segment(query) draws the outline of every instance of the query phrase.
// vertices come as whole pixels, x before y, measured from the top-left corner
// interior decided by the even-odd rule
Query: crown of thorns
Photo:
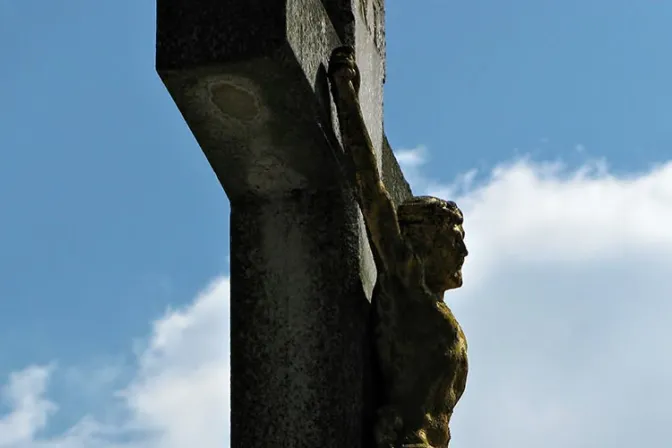
[[[454,201],[448,201],[438,198],[430,196],[417,196],[403,202],[398,208],[398,217],[400,224],[449,224],[454,225],[463,223],[463,214]]]

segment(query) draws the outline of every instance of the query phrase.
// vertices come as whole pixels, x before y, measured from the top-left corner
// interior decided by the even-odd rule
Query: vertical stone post
[[[367,335],[367,322],[375,270],[359,211],[343,169],[342,152],[334,132],[334,112],[330,101],[325,66],[330,50],[343,42],[355,45],[362,70],[363,82],[361,93],[366,119],[375,145],[381,149],[381,164],[386,182],[394,184],[398,199],[409,191],[384,138],[382,120],[382,89],[384,70],[383,0],[157,0],[157,71],[196,138],[231,202],[231,444],[232,448],[366,447],[369,430],[367,418],[370,408],[368,385],[370,370]]]

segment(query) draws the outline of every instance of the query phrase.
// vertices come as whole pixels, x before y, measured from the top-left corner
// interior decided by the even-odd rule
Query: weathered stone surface
[[[359,244],[356,213],[336,191],[321,193],[298,191],[292,198],[277,201],[251,202],[232,208],[231,229],[232,287],[231,317],[232,403],[232,446],[361,447],[364,414],[363,383],[368,357],[365,333],[369,305],[357,276]]]
[[[157,69],[231,201],[231,447],[236,448],[293,447],[352,448],[367,446],[367,421],[370,417],[370,357],[366,332],[375,268],[361,218],[344,171],[343,155],[333,129],[335,114],[330,100],[325,67],[330,50],[343,42],[355,45],[363,76],[361,94],[366,122],[380,157],[384,177],[397,201],[406,194],[407,186],[389,149],[385,149],[382,122],[382,87],[384,72],[383,0],[157,0]]]
[[[297,189],[333,187],[341,173],[334,169],[333,151],[325,142],[325,132],[333,141],[332,116],[324,64],[331,49],[341,43],[322,2],[315,0],[291,0],[270,2],[266,0],[158,0],[157,69],[215,171],[231,200],[249,193],[270,196]],[[323,0],[327,5],[340,4],[344,11],[347,5],[356,19],[350,30],[356,35],[348,40],[355,43],[364,75],[361,93],[363,100],[365,117],[375,146],[380,149],[382,141],[382,79],[384,75],[384,60],[372,36],[382,33],[372,26],[373,16],[382,24],[380,0],[362,0],[362,4]],[[367,21],[357,18],[365,5],[369,11]]]
[[[384,135],[382,151],[382,179],[392,199],[397,206],[403,201],[412,197],[412,192],[410,186],[404,177],[400,167],[395,157],[387,138]]]

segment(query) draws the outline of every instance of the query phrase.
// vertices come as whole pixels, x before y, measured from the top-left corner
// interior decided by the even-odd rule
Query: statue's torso
[[[374,328],[375,342],[385,394],[385,405],[394,407],[402,420],[407,439],[420,430],[439,446],[448,442],[449,435],[448,424],[454,407],[464,391],[468,367],[466,338],[452,312],[443,301],[439,301],[421,284],[406,286],[397,277],[380,273],[376,290]]]

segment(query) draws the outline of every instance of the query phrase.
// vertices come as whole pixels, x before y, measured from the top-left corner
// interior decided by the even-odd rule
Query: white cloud
[[[397,159],[400,165],[404,166],[405,169],[422,166],[427,160],[427,151],[425,146],[419,146],[411,149],[402,149],[394,151]]]
[[[453,445],[469,447],[491,446],[524,448],[668,446],[667,428],[672,424],[672,358],[670,354],[672,303],[672,183],[672,163],[660,165],[647,172],[628,176],[614,176],[604,162],[592,162],[574,171],[557,163],[534,163],[525,159],[497,167],[487,178],[478,180],[477,172],[465,173],[450,185],[423,178],[429,193],[455,199],[464,211],[470,255],[465,266],[465,287],[445,296],[465,328],[470,344],[471,369],[467,391],[454,415]],[[36,442],[37,435],[57,407],[43,396],[50,370],[34,367],[13,375],[4,392],[12,411],[0,420],[0,447],[5,448],[160,448],[195,446],[206,448],[224,446],[228,437],[228,279],[217,279],[185,309],[170,312],[155,322],[146,345],[137,351],[138,368],[135,377],[117,396],[127,413],[123,420],[105,421],[87,416],[65,434]],[[399,158],[420,176],[425,155],[403,156]]]
[[[590,162],[577,170],[569,171],[559,163],[533,163],[525,160],[496,168],[489,179],[481,185],[458,195],[454,185],[441,188],[433,187],[429,193],[456,198],[468,218],[469,235],[473,235],[474,259],[486,258],[491,262],[502,263],[501,258],[513,257],[517,261],[549,261],[584,262],[607,259],[611,260],[634,253],[651,252],[663,253],[672,246],[672,233],[668,230],[672,219],[672,163],[661,165],[642,175],[626,177],[616,177],[610,174],[603,161]]]
[[[229,341],[228,309],[229,299],[229,282],[227,278],[220,278],[210,285],[195,301],[193,305],[184,310],[169,313],[162,319],[156,321],[148,346],[140,356],[140,366],[137,378],[120,394],[125,398],[133,416],[133,422],[138,428],[152,432],[151,445],[163,448],[181,448],[186,446],[213,447],[221,446],[229,437],[229,372],[228,363]]]
[[[453,432],[456,446],[546,447],[667,446],[666,430],[672,422],[668,404],[672,401],[672,328],[669,324],[672,305],[672,163],[660,165],[645,173],[627,176],[613,176],[603,161],[593,161],[574,171],[557,163],[533,163],[526,159],[498,167],[485,180],[474,186],[474,174],[448,185],[431,184],[427,193],[455,199],[464,212],[470,255],[465,266],[465,287],[445,297],[462,322],[470,342],[471,372],[467,391],[454,417]]]
[[[400,165],[402,166],[406,180],[416,189],[425,185],[425,178],[422,168],[429,160],[429,155],[425,146],[421,145],[414,148],[408,149],[399,149],[394,151],[395,156]]]
[[[132,381],[114,397],[108,397],[109,404],[116,405],[115,399],[120,400],[126,416],[105,422],[87,415],[65,433],[51,438],[37,438],[37,432],[45,426],[48,417],[57,407],[43,397],[51,368],[34,367],[12,374],[5,392],[13,411],[0,420],[0,448],[183,448],[187,446],[220,447],[229,439],[229,370],[228,366],[229,338],[228,322],[229,286],[228,278],[219,278],[206,288],[187,308],[170,311],[154,322],[152,331],[145,346],[137,350],[137,371]],[[113,376],[117,366],[109,372],[96,367],[93,382],[107,381]],[[74,374],[71,370],[67,372],[71,381]],[[81,371],[74,377],[82,379]],[[108,403],[100,403],[104,408]]]
[[[12,447],[33,439],[37,432],[45,427],[48,418],[57,408],[55,404],[47,400],[43,396],[52,367],[31,366],[21,371],[12,373],[7,384],[2,390],[2,399],[11,409],[10,413],[0,418],[0,447]]]

